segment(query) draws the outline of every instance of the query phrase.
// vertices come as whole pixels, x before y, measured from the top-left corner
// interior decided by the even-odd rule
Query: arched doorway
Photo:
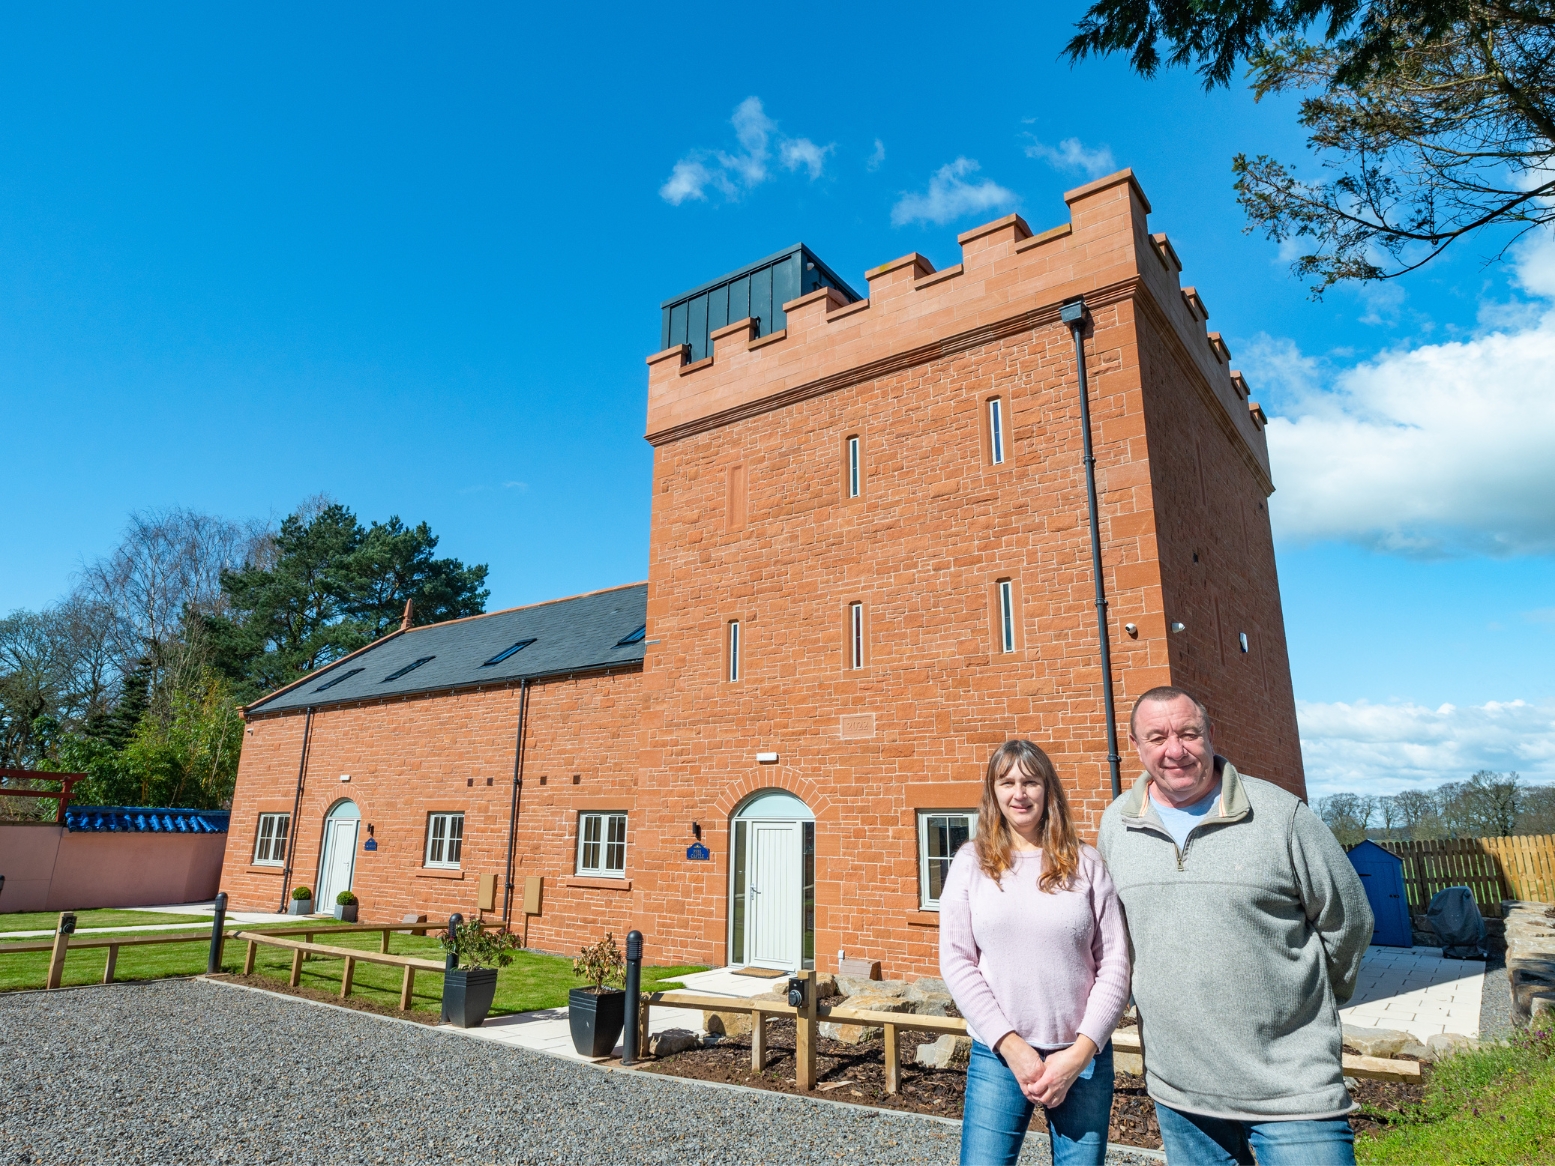
[[[803,800],[785,790],[769,789],[757,792],[743,802],[731,819],[730,965],[790,970],[814,967],[815,819]]]
[[[333,910],[335,898],[340,892],[352,889],[356,845],[360,821],[360,813],[355,803],[349,800],[342,800],[334,805],[326,816],[319,872],[319,885],[315,903],[322,910]]]

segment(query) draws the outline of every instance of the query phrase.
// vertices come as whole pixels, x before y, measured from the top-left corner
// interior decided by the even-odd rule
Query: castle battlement
[[[910,253],[868,271],[869,298],[853,302],[835,288],[823,287],[783,304],[787,327],[758,338],[756,320],[741,319],[712,332],[710,356],[692,363],[689,345],[675,345],[649,357],[647,440],[656,445],[1024,331],[1059,325],[1059,305],[1082,295],[1093,314],[1114,304],[1129,304],[1155,318],[1156,330],[1176,339],[1178,361],[1194,369],[1267,481],[1269,470],[1262,411],[1249,399],[1245,379],[1230,367],[1230,352],[1218,333],[1207,331],[1208,312],[1196,288],[1180,286],[1181,263],[1166,235],[1148,232],[1149,200],[1127,168],[1065,193],[1071,221],[1037,234],[1015,213],[960,234],[961,262],[939,271],[919,253]],[[1117,368],[1137,368],[1137,355],[1125,351]]]

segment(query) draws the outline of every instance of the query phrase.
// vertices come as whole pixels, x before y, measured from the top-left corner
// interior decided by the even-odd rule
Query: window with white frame
[[[429,814],[425,858],[425,867],[455,869],[460,867],[464,821],[464,815],[461,811]]]
[[[1002,580],[998,582],[1000,647],[1002,652],[1007,653],[1015,651],[1015,620],[1013,596],[1013,584],[1011,580]]]
[[[861,491],[860,437],[851,435],[847,440],[847,450],[848,498],[859,498]]]
[[[991,464],[996,465],[1004,464],[1005,459],[1002,398],[994,397],[988,400],[989,451]]]
[[[864,616],[864,606],[862,602],[850,603],[849,618],[849,635],[850,639],[849,658],[851,669],[863,669],[865,662]]]
[[[976,835],[977,811],[918,811],[918,842],[920,877],[920,903],[924,910],[938,910],[940,897],[953,860],[958,850]]]
[[[728,680],[734,682],[740,680],[741,660],[741,632],[739,620],[729,621],[728,628],[727,657],[727,668],[726,675]]]
[[[289,831],[290,815],[285,813],[260,814],[253,862],[257,865],[283,865]]]
[[[586,812],[580,814],[577,873],[582,876],[624,878],[626,845],[627,814],[612,812]]]

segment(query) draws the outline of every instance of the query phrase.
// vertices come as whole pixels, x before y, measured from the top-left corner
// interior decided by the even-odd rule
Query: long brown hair
[[[1044,789],[1043,815],[1040,823],[1043,867],[1038,883],[1040,890],[1049,893],[1071,884],[1079,865],[1079,845],[1064,791],[1052,762],[1041,748],[1027,740],[1010,740],[995,751],[988,762],[981,799],[975,845],[980,867],[996,884],[1013,865],[1011,829],[999,805],[995,791],[996,783],[1018,763],[1042,782]]]

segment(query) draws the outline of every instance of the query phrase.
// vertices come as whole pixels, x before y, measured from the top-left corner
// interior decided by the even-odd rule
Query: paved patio
[[[1410,949],[1372,946],[1365,952],[1355,995],[1339,1013],[1344,1024],[1407,1031],[1422,1043],[1433,1035],[1449,1032],[1477,1038],[1480,1034],[1480,1016],[1485,974],[1485,962],[1442,959],[1440,948],[1417,947]]]

